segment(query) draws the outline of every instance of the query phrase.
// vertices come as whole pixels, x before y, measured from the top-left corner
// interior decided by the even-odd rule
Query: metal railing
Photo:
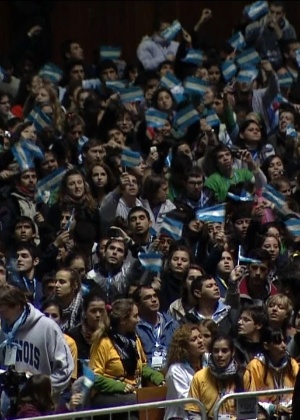
[[[81,411],[64,414],[60,414],[54,415],[29,418],[26,420],[63,420],[86,419],[92,419],[96,416],[103,416],[109,414],[111,420],[113,414],[128,413],[128,419],[129,417],[129,413],[132,412],[142,411],[146,410],[146,419],[151,420],[148,414],[147,410],[155,409],[163,409],[170,406],[183,406],[186,404],[193,404],[197,405],[200,409],[201,415],[201,420],[207,420],[207,416],[205,406],[198,399],[190,398],[184,398],[186,399],[170,400],[166,400],[154,402],[145,403],[123,406],[113,407],[102,409],[98,409],[85,411]]]
[[[285,389],[267,390],[260,391],[246,392],[228,394],[222,397],[216,404],[214,408],[214,414],[213,418],[214,420],[218,420],[219,412],[219,411],[221,407],[224,403],[226,401],[229,399],[244,399],[262,396],[268,396],[281,395],[290,393],[293,394],[294,390],[294,388],[283,388]]]

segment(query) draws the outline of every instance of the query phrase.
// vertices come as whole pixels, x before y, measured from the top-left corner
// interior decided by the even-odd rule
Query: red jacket
[[[264,296],[260,299],[253,299],[249,293],[248,284],[248,277],[244,277],[241,281],[239,285],[239,291],[241,303],[248,303],[253,304],[257,303],[258,300],[262,302],[263,303],[265,303],[268,298],[278,293],[278,292],[275,286],[271,283],[266,280],[266,292]]]

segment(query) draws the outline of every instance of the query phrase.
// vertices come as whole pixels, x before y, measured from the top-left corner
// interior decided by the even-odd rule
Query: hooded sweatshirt
[[[17,372],[29,372],[33,374],[42,374],[49,375],[55,393],[60,392],[66,388],[71,378],[74,368],[74,364],[72,356],[63,334],[58,325],[52,320],[48,318],[32,305],[28,303],[29,309],[29,313],[25,322],[17,330],[13,341],[20,345],[17,351],[15,367]],[[4,365],[5,355],[5,346],[0,350],[0,359],[1,365]]]

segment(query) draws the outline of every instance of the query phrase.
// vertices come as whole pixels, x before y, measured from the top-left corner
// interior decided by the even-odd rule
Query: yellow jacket
[[[119,355],[112,342],[108,337],[103,337],[98,345],[92,345],[90,356],[90,360],[89,365],[96,375],[101,375],[107,378],[118,380],[138,387],[142,376],[142,369],[145,364],[146,366],[146,358],[139,337],[136,341],[137,345],[137,350],[140,357],[137,362],[136,374],[134,378],[129,378],[125,376],[123,365]]]
[[[255,391],[284,388],[294,388],[295,381],[299,368],[299,366],[295,359],[291,358],[291,369],[289,368],[289,364],[285,367],[281,369],[276,369],[271,366],[268,367],[268,372],[264,383],[264,378],[266,370],[266,366],[263,358],[255,358],[248,363],[244,376],[244,383],[245,391]],[[278,396],[265,396],[260,397],[260,401],[274,404],[278,403]],[[292,398],[292,394],[286,394],[281,396],[280,402],[290,402]]]
[[[72,376],[72,379],[77,379],[77,375],[78,375],[77,371],[78,367],[78,351],[76,343],[73,338],[65,334],[64,333],[64,337],[68,345],[72,355],[74,363],[74,368]]]
[[[229,379],[226,382],[225,388],[222,381],[213,376],[208,367],[200,370],[194,375],[190,388],[189,394],[188,398],[195,398],[200,400],[204,405],[209,418],[213,418],[213,410],[215,405],[220,398],[226,394],[237,392],[235,383]],[[229,414],[234,416],[236,411],[235,400],[227,400],[222,406],[219,412],[221,414]],[[188,411],[201,412],[198,406],[191,404],[185,404],[185,410]]]

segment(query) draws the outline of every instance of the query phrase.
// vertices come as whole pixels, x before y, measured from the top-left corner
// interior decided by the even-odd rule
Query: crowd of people
[[[142,39],[137,47],[136,62],[125,63],[118,47],[100,47],[99,62],[86,63],[83,50],[76,38],[63,42],[62,49],[64,64],[62,68],[37,56],[42,27],[33,25],[14,50],[0,58],[0,362],[7,378],[26,372],[15,400],[5,380],[1,380],[3,417],[10,419],[136,404],[139,389],[150,385],[166,388],[166,400],[191,397],[202,401],[210,420],[219,399],[230,393],[297,387],[294,394],[259,397],[257,408],[257,419],[298,418],[300,381],[298,362],[300,355],[300,75],[300,43],[295,30],[286,17],[284,1],[254,2],[246,8],[225,44],[218,47],[210,44],[205,32],[208,25],[217,25],[210,9],[204,9],[194,28],[182,28],[179,18],[171,23],[169,17],[158,17],[153,34]],[[181,406],[169,406],[165,411],[164,420],[201,420],[200,408],[192,403]],[[230,398],[221,407],[219,415],[237,417],[237,402]],[[130,420],[138,419],[138,412],[131,412]]]

